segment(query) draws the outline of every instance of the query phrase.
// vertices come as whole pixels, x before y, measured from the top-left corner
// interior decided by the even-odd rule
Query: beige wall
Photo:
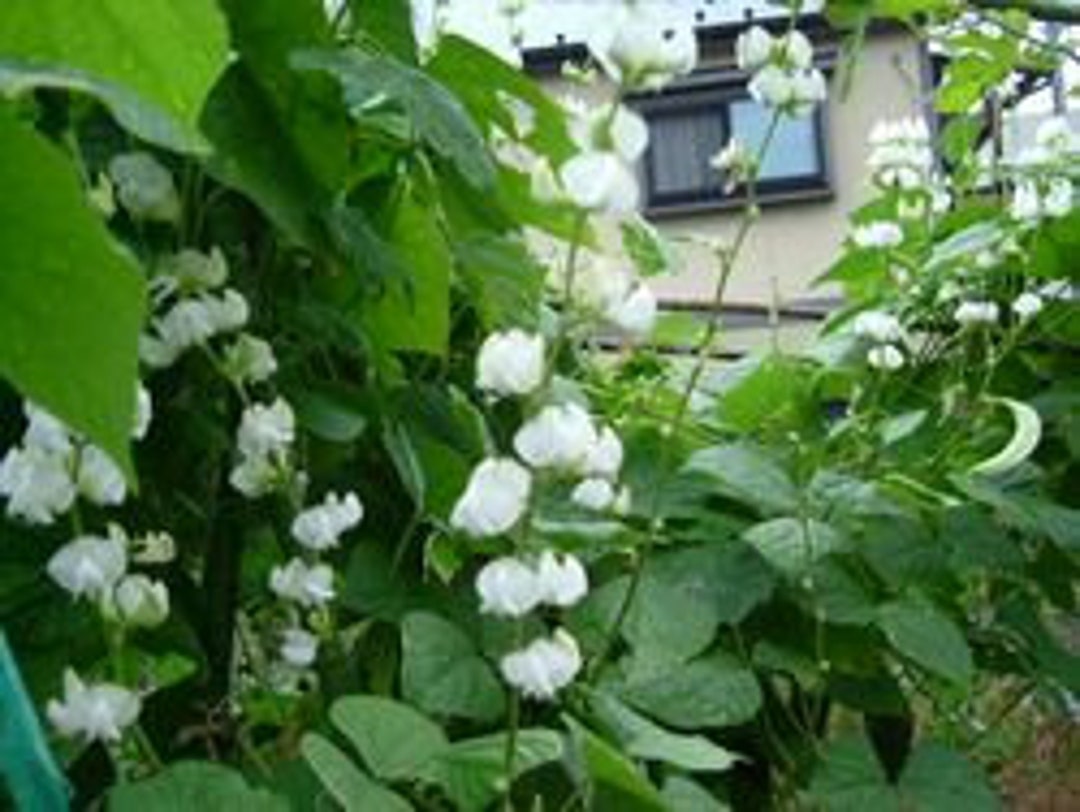
[[[866,200],[869,193],[864,166],[867,153],[866,140],[872,125],[881,118],[917,114],[920,110],[920,61],[916,41],[902,33],[874,35],[867,40],[848,97],[840,100],[839,86],[840,64],[831,78],[825,133],[832,193],[830,198],[766,205],[746,244],[728,289],[727,304],[765,305],[773,303],[775,288],[783,306],[836,293],[827,289],[810,290],[812,281],[830,266],[847,231],[847,214]],[[654,288],[664,303],[704,304],[712,298],[716,272],[704,249],[683,248],[684,271],[674,277],[654,281]],[[713,211],[656,220],[659,228],[672,235],[698,234],[710,237],[731,237],[739,215],[730,211]],[[730,55],[719,52],[706,55],[705,61],[714,64],[730,61]],[[556,81],[548,84],[557,94],[566,92],[566,86]]]
[[[866,139],[873,124],[881,118],[916,114],[920,111],[918,49],[913,39],[891,34],[868,40],[847,99],[839,99],[839,71],[831,77],[825,134],[833,195],[830,200],[813,200],[764,207],[761,218],[752,231],[728,287],[727,303],[759,304],[771,301],[774,282],[784,305],[806,297],[829,295],[829,290],[810,290],[812,281],[830,266],[847,231],[847,214],[867,200],[869,193],[865,169]],[[664,301],[697,302],[711,298],[715,277],[701,251],[688,255],[687,272],[655,286]],[[663,229],[674,234],[693,232],[729,238],[739,215],[728,213],[708,213],[680,219],[660,221]]]

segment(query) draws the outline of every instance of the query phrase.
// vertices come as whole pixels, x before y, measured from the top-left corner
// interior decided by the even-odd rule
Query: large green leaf
[[[705,476],[726,496],[755,507],[767,514],[796,512],[798,505],[798,492],[790,478],[779,464],[760,448],[749,444],[733,444],[707,448],[693,454],[685,466],[686,471]]]
[[[862,736],[848,736],[832,742],[825,751],[821,765],[815,772],[810,789],[812,795],[828,812],[864,812],[871,809],[877,812],[901,812],[900,801],[873,749]]]
[[[507,746],[507,734],[496,734],[457,742],[421,766],[415,777],[439,785],[461,812],[482,812],[500,793],[505,792],[505,757]],[[518,732],[515,744],[515,777],[540,765],[557,760],[562,752],[561,738],[553,731],[540,729],[526,729]]]
[[[346,812],[410,812],[413,807],[401,797],[372,779],[351,761],[349,757],[328,740],[317,734],[307,733],[301,741],[301,750],[305,759],[327,790]],[[250,807],[236,806],[241,809]]]
[[[662,812],[667,809],[658,792],[641,770],[614,747],[570,717],[565,717],[576,749],[585,768],[592,802],[591,808],[619,810],[623,812]]]
[[[202,812],[234,812],[241,809],[256,809],[271,812],[284,812],[290,808],[284,799],[266,790],[250,788],[240,773],[221,765],[207,762],[175,762],[150,779],[134,783],[119,784],[109,793],[108,808],[110,812],[144,812],[149,809],[158,812],[189,812],[196,809]]]
[[[505,697],[501,684],[489,665],[480,655],[470,639],[455,625],[435,614],[417,612],[407,615],[402,623],[402,691],[406,699],[429,713],[448,716],[456,716],[484,721],[493,721],[504,711]]]
[[[390,238],[402,267],[406,269],[407,275],[387,281],[384,296],[365,307],[362,318],[373,341],[391,350],[420,351],[435,354],[445,354],[449,336],[450,306],[451,256],[431,205],[411,195],[402,198],[397,207],[390,231]]]
[[[408,0],[347,0],[354,27],[358,28],[366,35],[373,38],[384,48],[395,57],[409,64],[416,64],[416,44],[413,25],[412,3]]]
[[[900,791],[909,802],[906,807],[931,812],[938,810],[964,810],[968,812],[993,812],[1001,808],[1001,804],[990,787],[982,770],[956,752],[934,742],[923,742],[912,754],[905,766],[899,782]]]
[[[921,666],[940,676],[958,683],[968,683],[973,676],[974,668],[971,652],[961,631],[952,620],[935,608],[928,601],[914,598],[905,598],[879,607],[877,623],[895,649]]]
[[[297,69],[328,72],[341,83],[346,103],[355,119],[362,121],[377,107],[388,102],[400,108],[407,116],[415,137],[427,145],[435,154],[448,161],[475,187],[487,189],[494,186],[494,169],[483,138],[461,103],[444,87],[422,72],[388,56],[375,56],[357,51],[308,50],[294,55],[292,63]]]
[[[430,759],[438,754],[448,746],[448,742],[440,727],[408,705],[391,699],[374,696],[351,696],[339,700],[331,707],[330,716],[334,724],[351,742],[374,774],[380,778],[390,780],[405,778],[415,773]]]
[[[504,236],[485,235],[456,242],[453,249],[460,274],[469,291],[472,303],[479,313],[486,329],[490,331],[515,327],[531,330],[537,330],[544,283],[544,271],[520,241]]]
[[[332,42],[325,15],[318,0],[222,0],[240,59],[232,65],[208,101],[202,124],[215,149],[209,168],[219,179],[249,196],[288,236],[316,251],[330,247],[329,220],[336,193],[344,184],[347,162],[347,122],[333,83],[324,77],[296,74],[288,64],[289,54],[296,49],[325,46]]]
[[[775,568],[789,577],[798,576],[822,558],[841,549],[842,540],[839,534],[829,525],[812,520],[805,522],[789,517],[782,517],[752,526],[743,534],[743,539],[752,546]]]
[[[689,778],[679,775],[673,775],[665,781],[662,791],[662,798],[669,812],[729,812],[730,808],[715,798],[701,786]]]
[[[0,374],[8,378],[26,397],[36,401],[106,450],[131,475],[128,445],[133,418],[137,370],[137,344],[144,317],[145,299],[144,283],[133,259],[114,242],[99,219],[90,209],[75,172],[63,155],[38,135],[0,110],[0,263]]]
[[[762,704],[762,694],[754,674],[730,655],[719,652],[702,658],[630,681],[620,692],[620,696],[632,706],[662,722],[677,728],[692,730],[705,728],[734,726],[753,718]]]
[[[687,771],[723,771],[728,769],[738,760],[738,756],[700,735],[688,735],[672,733],[633,711],[610,694],[595,691],[589,693],[589,707],[600,726],[610,732],[613,737],[621,742],[624,750],[632,756],[649,761],[663,762]]]
[[[179,151],[205,150],[205,141],[198,132],[199,115],[207,94],[228,61],[228,46],[225,22],[213,0],[138,0],[96,0],[91,7],[79,0],[5,0],[0,15],[0,91],[14,92],[31,87],[59,87],[95,94],[111,111],[120,123],[137,135]]]

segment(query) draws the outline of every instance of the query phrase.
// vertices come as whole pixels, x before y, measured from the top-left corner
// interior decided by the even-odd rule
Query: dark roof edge
[[[558,73],[566,62],[581,64],[588,60],[588,47],[582,42],[570,42],[522,50],[523,66],[527,72],[540,75],[549,75]],[[749,25],[757,24],[775,33],[782,30],[787,24],[786,18],[756,19],[751,17],[744,21],[699,27],[696,32],[701,45],[732,40]],[[799,29],[811,35],[816,34],[825,37],[838,37],[841,32],[830,24],[822,13],[804,14],[799,21]],[[906,30],[899,23],[888,21],[875,21],[869,26],[867,34],[880,34]]]

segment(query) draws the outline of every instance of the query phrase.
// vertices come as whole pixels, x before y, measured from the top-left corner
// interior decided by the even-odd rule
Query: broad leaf
[[[206,145],[198,130],[199,115],[209,91],[228,61],[228,43],[225,22],[213,0],[138,0],[97,0],[91,10],[81,0],[4,0],[0,30],[0,91],[11,93],[35,87],[59,87],[97,95],[122,125],[143,139],[180,151],[206,151]]]
[[[666,808],[658,792],[642,771],[615,748],[572,718],[564,717],[587,775],[586,779],[590,786],[590,796],[596,809],[617,809],[621,812],[664,812]]]
[[[687,730],[738,725],[751,719],[758,711],[762,702],[761,690],[753,673],[729,655],[720,652],[680,665],[674,666],[661,673],[651,673],[637,681],[633,679],[619,692],[622,698],[637,709],[668,725]]]
[[[91,209],[72,166],[58,151],[38,135],[0,110],[0,249],[0,318],[5,338],[0,344],[0,374],[9,379],[24,396],[37,402],[104,449],[133,478],[128,449],[134,411],[137,374],[137,344],[144,317],[145,299],[144,283],[132,257],[120,248]]]
[[[250,787],[240,773],[221,765],[207,762],[181,761],[172,764],[152,778],[134,783],[119,784],[109,793],[108,808],[111,812],[143,812],[150,809],[163,812],[190,812],[195,809],[204,812],[233,812],[240,809],[256,809],[271,812],[285,812],[290,808],[286,800],[267,791]]]
[[[362,121],[375,109],[389,102],[400,108],[407,116],[415,137],[432,149],[435,154],[448,161],[476,188],[494,187],[494,170],[482,136],[459,101],[437,82],[419,70],[386,56],[374,56],[358,51],[319,51],[303,51],[293,57],[292,64],[299,70],[325,71],[335,77],[342,85],[345,101],[354,118]]]
[[[391,699],[374,696],[351,696],[339,700],[331,707],[330,716],[334,724],[349,740],[374,774],[380,778],[390,780],[406,778],[414,774],[428,761],[447,747],[448,743],[440,727],[408,705]]]
[[[867,740],[860,736],[848,736],[832,742],[825,751],[822,762],[813,777],[810,792],[823,808],[833,812],[864,812],[869,809],[878,812],[901,812],[900,800],[895,790],[888,782],[885,771]]]
[[[969,683],[975,670],[971,652],[962,633],[955,623],[926,601],[912,598],[907,598],[879,607],[877,623],[896,650],[928,670],[946,679],[963,684]]]
[[[798,506],[798,494],[792,481],[780,466],[760,448],[746,444],[716,446],[693,453],[684,470],[707,477],[723,495],[755,507],[765,514],[788,513],[795,512]]]
[[[414,808],[401,797],[372,779],[353,763],[349,757],[328,740],[318,734],[308,733],[301,739],[301,750],[305,759],[330,794],[346,812],[409,812]]]
[[[489,665],[480,655],[469,638],[455,625],[435,614],[418,612],[407,615],[402,624],[402,691],[406,699],[429,713],[447,716],[456,716],[483,721],[493,721],[504,711],[505,697],[501,684]]]
[[[798,576],[822,558],[841,549],[842,540],[839,534],[829,525],[812,520],[805,522],[785,516],[755,525],[744,532],[743,539],[752,546],[775,568],[789,577]]]
[[[421,766],[415,777],[439,785],[461,812],[483,812],[505,789],[505,757],[507,746],[506,734],[497,734],[456,742]],[[543,764],[557,760],[562,754],[561,738],[552,731],[540,729],[519,730],[515,746],[515,777]]]
[[[909,802],[907,808],[926,810],[964,810],[968,812],[994,812],[1002,807],[981,769],[956,752],[934,742],[923,742],[912,754],[905,766],[899,782],[900,791]]]

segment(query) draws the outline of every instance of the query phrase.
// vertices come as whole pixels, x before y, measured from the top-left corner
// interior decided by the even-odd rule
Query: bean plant
[[[843,52],[828,79],[800,27],[806,8],[743,30],[731,56],[770,120],[759,142],[724,144],[710,170],[738,206],[727,238],[666,238],[643,218],[636,169],[650,135],[634,104],[691,73],[700,61],[696,36],[651,2],[627,2],[565,68],[557,98],[516,65],[462,37],[415,24],[408,0],[93,0],[6,0],[0,10],[0,769],[0,799],[17,809],[675,810],[990,810],[1000,808],[998,774],[1016,754],[987,746],[1015,718],[1067,718],[1080,690],[1074,623],[1080,558],[1080,335],[1078,329],[1080,133],[1063,117],[1047,116],[1027,143],[1001,150],[1001,121],[1080,56],[1060,25],[1080,22],[1074,3],[1054,0],[830,0],[825,10]],[[780,127],[857,84],[869,27],[890,26],[921,44],[941,69],[930,100],[868,133],[867,195],[832,266],[819,281],[844,297],[814,338],[794,350],[778,340],[737,361],[723,361],[726,289],[761,218],[756,179]],[[689,239],[715,288],[698,319],[660,313],[651,282],[678,272]],[[522,4],[508,1],[499,12],[518,27]]]

